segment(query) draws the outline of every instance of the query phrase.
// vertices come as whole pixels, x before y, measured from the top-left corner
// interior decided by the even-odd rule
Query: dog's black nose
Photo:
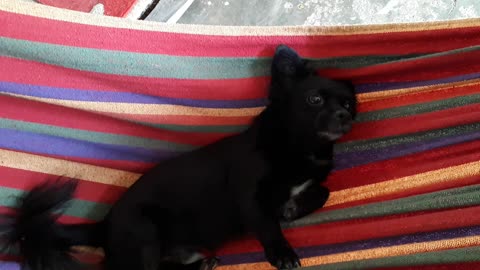
[[[347,111],[341,110],[336,112],[334,113],[336,114],[334,114],[337,119],[341,121],[349,120],[350,119],[350,115]]]

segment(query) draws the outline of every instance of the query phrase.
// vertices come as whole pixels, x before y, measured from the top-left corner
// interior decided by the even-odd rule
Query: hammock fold
[[[81,179],[75,199],[60,220],[69,223],[100,220],[119,197],[141,174],[158,162],[244,130],[263,109],[269,80],[270,61],[276,46],[285,43],[316,63],[320,74],[331,78],[354,80],[359,100],[359,116],[352,132],[336,145],[335,170],[326,183],[333,193],[325,208],[303,219],[285,225],[285,235],[296,248],[306,269],[437,269],[442,266],[452,269],[480,269],[480,19],[427,23],[337,27],[236,27],[189,25],[170,25],[87,14],[18,1],[2,1],[0,5],[0,213],[13,213],[17,198],[37,183],[60,176]],[[260,245],[252,238],[226,244],[218,253],[221,260],[220,270],[250,269],[255,270],[272,269],[265,261]],[[13,251],[1,256],[0,269],[18,269],[19,256]],[[95,252],[85,256],[98,257]]]

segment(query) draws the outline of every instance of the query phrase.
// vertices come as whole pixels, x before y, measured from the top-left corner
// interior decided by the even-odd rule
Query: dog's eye
[[[351,107],[350,102],[346,101],[343,106],[345,107],[343,108],[350,109],[350,105]]]
[[[324,98],[323,100],[322,96],[318,95],[312,95],[307,98],[308,103],[312,105],[322,105],[324,102]]]

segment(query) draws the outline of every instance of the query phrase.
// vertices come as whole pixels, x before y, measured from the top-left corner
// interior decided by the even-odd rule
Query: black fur
[[[71,198],[76,183],[59,184],[55,183],[37,187],[24,198],[19,210],[19,215],[14,228],[13,241],[18,242],[26,259],[25,264],[32,270],[70,270],[72,261],[68,254],[72,245],[87,245],[103,247],[106,255],[105,262],[107,270],[199,269],[202,259],[196,253],[217,248],[227,240],[251,233],[259,240],[264,249],[267,260],[278,269],[290,269],[300,265],[299,258],[283,236],[279,221],[295,219],[306,215],[323,206],[329,195],[328,189],[319,184],[325,180],[333,166],[332,161],[334,141],[350,130],[356,104],[353,86],[347,82],[334,81],[317,76],[308,66],[308,61],[301,58],[291,49],[285,46],[279,46],[273,59],[270,103],[249,129],[242,133],[162,163],[144,175],[122,196],[102,222],[95,225],[59,225],[52,211]],[[293,188],[303,184],[304,189],[292,193]]]

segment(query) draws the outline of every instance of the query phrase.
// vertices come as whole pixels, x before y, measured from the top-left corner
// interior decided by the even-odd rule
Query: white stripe
[[[166,23],[169,24],[176,24],[178,21],[185,13],[192,4],[193,4],[194,0],[187,0],[187,2],[183,5],[168,19]]]

